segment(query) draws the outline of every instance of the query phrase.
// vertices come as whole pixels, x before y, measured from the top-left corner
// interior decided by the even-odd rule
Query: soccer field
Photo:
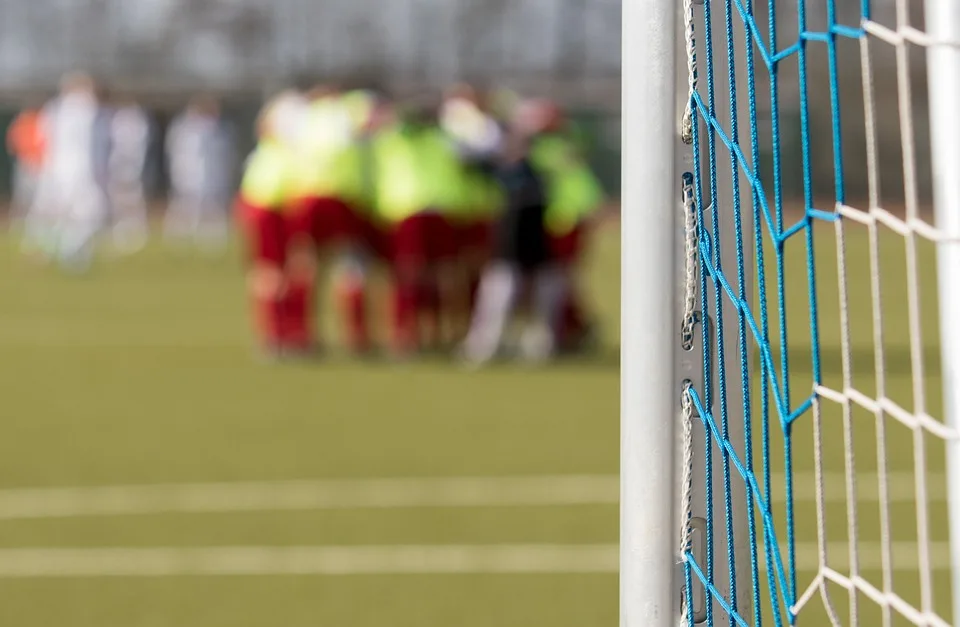
[[[89,277],[69,277],[19,258],[9,240],[0,249],[0,393],[3,409],[0,478],[0,625],[232,627],[318,625],[464,626],[611,625],[618,621],[617,544],[619,235],[612,229],[599,236],[588,282],[605,331],[605,350],[596,358],[537,369],[509,366],[468,373],[438,359],[403,365],[332,358],[318,365],[265,366],[252,359],[240,268],[236,256],[215,260],[153,247],[138,257],[103,260]],[[916,448],[907,428],[891,420],[887,438],[896,592],[919,606],[913,466]],[[900,238],[883,239],[888,397],[913,410],[903,247]],[[872,414],[855,409],[861,575],[880,587],[876,439]],[[851,227],[847,243],[856,388],[874,395],[866,232]],[[796,422],[795,453],[798,587],[809,584],[817,565],[811,418]],[[787,297],[794,390],[798,400],[810,393],[810,346],[802,239],[788,242]],[[830,226],[818,234],[822,360],[827,385],[842,390],[835,253]],[[838,405],[824,406],[827,523],[831,541],[847,539],[842,432]],[[929,509],[938,612],[949,604],[942,446],[928,437]],[[940,401],[932,250],[922,249],[927,411],[939,417]],[[880,624],[874,602],[863,598],[860,624]],[[844,545],[829,554],[834,568],[847,573]],[[822,611],[810,607],[804,625],[828,624]],[[845,591],[836,587],[837,610],[846,613]],[[774,508],[782,521],[783,505],[775,480]]]

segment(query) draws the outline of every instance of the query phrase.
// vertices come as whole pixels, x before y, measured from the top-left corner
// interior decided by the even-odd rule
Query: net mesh
[[[819,1],[686,0],[684,6],[689,98],[681,129],[693,155],[683,181],[686,237],[682,334],[685,348],[702,351],[703,380],[683,389],[684,447],[682,551],[686,605],[682,624],[945,625],[951,610],[944,443],[959,436],[942,421],[934,248],[942,240],[931,213],[925,51],[932,46],[958,47],[958,42],[931,40],[914,3],[904,0],[850,3]],[[695,504],[703,510],[703,547],[695,548]],[[703,503],[694,504],[693,476],[703,473]],[[737,509],[735,484],[744,492],[747,514]],[[691,425],[701,426],[700,458]],[[737,550],[737,535],[745,537],[746,552]]]

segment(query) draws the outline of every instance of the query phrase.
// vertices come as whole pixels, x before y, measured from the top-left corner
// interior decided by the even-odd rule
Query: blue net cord
[[[815,396],[808,392],[794,405],[788,344],[784,248],[789,239],[802,239],[806,249],[809,321],[812,345],[811,373],[815,386],[821,383],[813,228],[816,221],[836,221],[837,213],[814,208],[807,84],[808,44],[826,45],[828,55],[836,204],[845,202],[836,42],[839,37],[864,38],[864,29],[837,25],[835,0],[827,0],[827,29],[821,32],[808,31],[804,1],[797,1],[797,33],[785,48],[778,41],[777,0],[767,0],[769,34],[765,42],[754,16],[753,0],[707,0],[697,13],[688,8],[686,25],[691,92],[682,130],[693,151],[692,175],[699,270],[699,302],[702,312],[713,311],[717,332],[711,335],[707,324],[701,324],[704,389],[689,389],[696,417],[704,426],[705,512],[705,561],[700,564],[687,545],[684,563],[686,596],[692,599],[693,581],[699,581],[713,601],[706,604],[706,625],[715,625],[715,606],[721,608],[734,624],[761,626],[763,598],[771,601],[774,625],[795,624],[796,617],[790,610],[797,600],[792,447],[792,424],[810,411]],[[787,225],[784,219],[779,65],[795,56],[798,67],[804,213],[800,221]],[[785,471],[785,525],[777,529],[771,505],[771,442],[782,440]],[[724,316],[732,303],[737,319],[737,345],[742,407],[729,407],[729,338],[724,337]],[[766,71],[770,87],[770,147],[761,146],[758,119],[757,70]],[[734,524],[742,524],[745,516],[750,546],[749,581],[738,575],[734,545]],[[727,593],[721,593],[715,576],[715,550],[725,550],[730,568]],[[733,481],[745,482],[747,501],[757,515],[734,511],[731,495]],[[742,419],[746,436],[742,459],[730,442],[730,420]],[[714,510],[714,457],[721,454],[723,513]],[[753,232],[745,234],[740,181],[748,182]],[[759,398],[752,399],[750,358],[753,350],[759,351]],[[760,474],[754,466],[753,422],[760,418]],[[764,179],[756,156],[769,147],[773,172]],[[723,198],[720,191],[724,160],[729,164],[732,194]],[[771,315],[777,316],[780,359],[776,365],[771,337]],[[749,586],[753,609],[737,607],[738,587]],[[753,285],[746,280],[747,263],[751,263],[760,297],[757,308],[751,302]],[[735,273],[724,267],[724,246],[735,246]],[[766,295],[771,278],[775,282],[776,312],[770,313]],[[717,93],[716,72],[726,72],[727,93]],[[765,250],[774,251],[774,276],[769,278]],[[721,7],[724,31],[721,44],[715,34]],[[697,84],[697,59],[703,59],[705,81]],[[745,258],[745,241],[755,249],[755,261]],[[736,43],[735,29],[746,32],[746,45]],[[861,0],[861,16],[869,17],[869,0]],[[721,528],[727,539],[719,547],[714,540]],[[729,110],[726,126],[721,122],[720,106]],[[727,67],[717,67],[722,44]],[[741,148],[741,141],[749,141],[750,160]],[[760,575],[761,560],[767,565],[765,578]],[[736,65],[742,58],[746,71]]]

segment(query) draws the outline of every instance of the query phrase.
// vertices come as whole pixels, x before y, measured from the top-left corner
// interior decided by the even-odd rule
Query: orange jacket
[[[33,169],[39,169],[43,161],[45,149],[45,144],[41,125],[40,112],[36,110],[24,110],[14,119],[7,132],[7,150],[21,163]]]

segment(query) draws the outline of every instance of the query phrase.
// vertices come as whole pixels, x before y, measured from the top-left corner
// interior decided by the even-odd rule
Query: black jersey
[[[505,201],[504,211],[498,220],[495,231],[493,254],[495,258],[515,264],[526,270],[531,270],[543,265],[549,258],[549,246],[544,224],[545,202],[545,194],[542,181],[528,160],[522,159],[514,162],[497,164],[496,172],[497,178],[504,191]]]

